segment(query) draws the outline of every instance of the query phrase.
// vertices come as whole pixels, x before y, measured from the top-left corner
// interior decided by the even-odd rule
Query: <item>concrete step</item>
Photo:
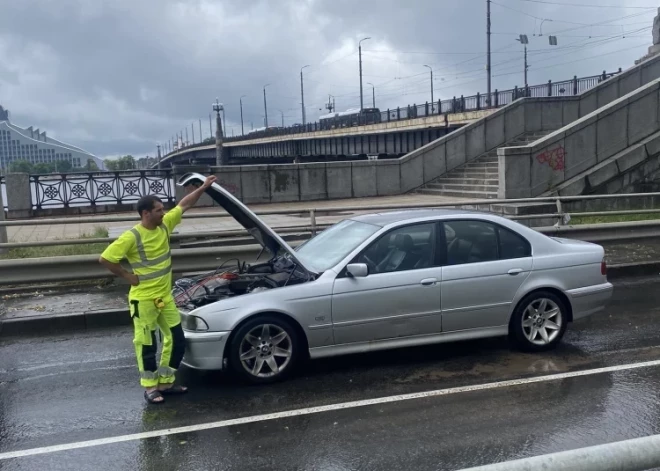
[[[425,189],[445,191],[471,191],[492,192],[496,193],[500,185],[473,185],[451,184],[444,184],[430,183]]]
[[[459,169],[449,172],[446,176],[446,178],[458,178],[481,179],[499,179],[499,174],[497,171],[483,170],[474,170]]]
[[[490,169],[497,170],[499,167],[499,163],[495,162],[478,162],[474,161],[476,162],[470,162],[462,166],[461,168],[470,169]]]
[[[440,196],[461,197],[465,198],[482,199],[497,199],[497,192],[473,191],[442,190],[421,189],[417,191],[420,194]]]
[[[449,184],[466,185],[499,185],[499,179],[492,179],[470,178],[454,178],[444,177],[436,180],[430,183],[429,182],[429,186],[434,184],[443,185]]]

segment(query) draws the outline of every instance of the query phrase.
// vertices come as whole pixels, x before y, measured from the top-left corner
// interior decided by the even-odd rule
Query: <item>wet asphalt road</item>
[[[549,353],[531,355],[511,351],[505,339],[491,339],[314,361],[288,382],[262,387],[245,386],[222,374],[181,370],[180,379],[192,388],[188,396],[171,398],[162,406],[147,406],[136,378],[130,330],[124,328],[50,337],[0,339],[0,470],[262,470],[381,470],[390,469],[449,470],[660,433],[660,366],[633,369],[388,403],[169,435],[3,460],[2,453],[118,436],[351,401],[441,389],[656,360],[660,360],[660,281],[639,280],[618,283],[608,311],[571,325],[560,348]]]

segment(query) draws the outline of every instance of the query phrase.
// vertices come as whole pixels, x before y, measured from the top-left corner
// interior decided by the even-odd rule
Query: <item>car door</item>
[[[335,343],[340,344],[370,341],[441,332],[442,328],[440,293],[440,283],[442,269],[436,261],[437,239],[439,225],[435,222],[400,227],[385,234],[375,241],[355,259],[352,263],[367,263],[371,272],[364,278],[355,278],[347,276],[344,270],[335,281],[332,299],[332,315]]]
[[[444,238],[444,254],[441,289],[443,328],[444,332],[507,325],[511,304],[518,290],[531,271],[532,265],[531,246],[528,241],[518,234],[499,225],[486,221],[473,219],[445,221],[441,233]]]

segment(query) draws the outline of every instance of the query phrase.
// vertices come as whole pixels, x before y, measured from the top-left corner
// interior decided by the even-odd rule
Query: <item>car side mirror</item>
[[[363,278],[368,276],[369,272],[368,266],[363,263],[356,263],[347,265],[347,272],[350,277],[359,278]]]

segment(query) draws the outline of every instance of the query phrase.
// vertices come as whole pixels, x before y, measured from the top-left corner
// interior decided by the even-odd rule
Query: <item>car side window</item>
[[[498,227],[500,255],[500,259],[512,259],[530,257],[531,255],[531,246],[527,240],[511,231],[502,227]]]
[[[427,268],[434,266],[435,248],[435,223],[411,225],[396,229],[384,235],[374,242],[363,252],[357,258],[355,262],[368,264],[369,275]]]
[[[454,265],[493,261],[498,260],[499,256],[498,251],[498,238],[495,226],[485,222],[473,220],[443,222],[446,242],[446,265]]]

